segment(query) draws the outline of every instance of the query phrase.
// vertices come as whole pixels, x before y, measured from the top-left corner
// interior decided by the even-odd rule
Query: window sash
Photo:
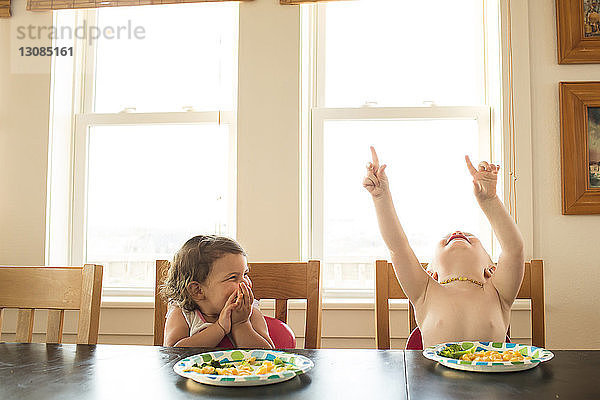
[[[85,247],[86,249],[87,189],[88,146],[90,128],[96,126],[172,125],[179,124],[200,124],[207,123],[225,124],[229,126],[230,160],[235,160],[235,131],[236,126],[234,112],[229,112],[211,111],[207,112],[142,113],[96,114],[81,114],[75,116],[74,156],[73,181],[73,196],[70,256],[72,264],[79,265],[86,262]],[[235,177],[230,177],[228,201],[230,210],[236,203],[232,197],[235,192]],[[236,219],[230,214],[228,226],[234,229],[233,221]],[[234,236],[234,232],[230,231],[227,235]]]
[[[483,159],[494,159],[491,125],[491,108],[487,106],[466,106],[462,107],[385,107],[375,108],[368,107],[356,108],[314,108],[311,113],[311,157],[312,163],[310,181],[311,213],[310,211],[309,254],[310,258],[321,259],[324,265],[330,262],[336,262],[336,259],[328,260],[324,258],[324,133],[325,121],[346,121],[359,120],[363,121],[400,120],[443,120],[454,119],[473,120],[477,121],[479,137],[479,151],[478,158]],[[329,289],[324,291],[325,297],[367,297],[373,293],[369,290],[359,289]],[[491,229],[489,229],[492,257],[497,257],[498,250]],[[353,260],[353,262],[375,262],[367,258]]]
[[[68,261],[71,265],[80,265],[86,262],[86,222],[88,150],[90,128],[97,126],[127,126],[144,125],[148,126],[189,124],[193,125],[210,124],[227,125],[229,134],[229,158],[232,172],[236,170],[236,148],[237,114],[234,110],[189,111],[177,112],[154,112],[138,113],[134,112],[94,113],[95,63],[97,40],[90,43],[85,39],[77,39],[74,44],[75,51],[73,105],[72,168],[70,189],[71,193],[71,210],[69,218]],[[106,286],[103,290],[103,296],[134,297],[153,296],[154,287]],[[235,211],[236,175],[229,176],[227,199],[228,207],[228,230],[225,234],[235,237]],[[94,25],[97,19],[97,10],[79,10],[76,19],[78,26],[85,23],[89,26]]]

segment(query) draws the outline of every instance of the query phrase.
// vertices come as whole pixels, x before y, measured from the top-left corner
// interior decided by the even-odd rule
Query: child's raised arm
[[[384,241],[390,252],[391,258],[397,277],[404,291],[414,305],[423,300],[430,277],[423,269],[409,244],[396,213],[385,172],[386,165],[380,165],[375,149],[371,145],[372,163],[367,164],[367,175],[364,179],[363,185],[372,196],[376,211],[380,231]]]
[[[475,196],[482,210],[488,219],[496,236],[499,240],[502,251],[498,261],[498,267],[492,280],[506,306],[512,305],[522,282],[524,271],[524,245],[522,236],[516,224],[496,194],[497,177],[499,166],[482,161],[476,170],[467,155],[465,159],[473,180]]]

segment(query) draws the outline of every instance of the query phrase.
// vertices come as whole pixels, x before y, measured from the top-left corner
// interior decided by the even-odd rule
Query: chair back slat
[[[154,313],[154,346],[162,346],[164,342],[164,328],[167,309],[167,305],[162,298],[159,290],[162,283],[167,276],[168,270],[170,263],[166,260],[156,260],[155,289],[155,293],[154,300],[155,304]]]
[[[307,263],[249,263],[249,274],[253,284],[253,291],[256,299],[307,299]],[[255,270],[260,271],[260,273],[255,273]]]
[[[77,342],[79,344],[96,344],[98,336],[100,307],[101,298],[102,276],[102,266],[86,264],[83,269],[83,282],[81,288],[81,303],[79,315]]]
[[[32,339],[34,316],[35,309],[19,309],[17,315],[16,340],[16,342],[21,343],[31,343]]]
[[[531,288],[531,309],[532,331],[532,344],[538,347],[545,347],[545,308],[544,289],[543,266],[542,260],[532,260],[530,264]]]
[[[82,280],[81,267],[65,268],[43,267],[8,267],[0,266],[0,273],[0,304],[6,308],[64,309],[75,310],[79,309],[81,300],[81,290]],[[57,296],[58,292],[62,295]]]
[[[275,299],[275,312],[276,318],[283,322],[287,323],[287,299],[307,299],[305,337],[305,349],[320,348],[321,336],[321,294],[320,261],[310,261],[308,262],[272,263],[249,263],[249,275],[253,285],[253,292],[256,299]],[[158,289],[163,279],[157,280],[155,287],[155,304],[154,341],[155,345],[162,345],[164,340],[165,314],[156,309],[166,307],[165,303],[158,294]],[[170,264],[165,260],[156,260],[157,276],[165,277]]]
[[[521,285],[517,294],[518,299],[531,299],[531,270],[530,263],[525,263],[525,267],[523,279]]]
[[[304,347],[307,349],[316,349],[320,348],[321,344],[322,314],[321,279],[320,261],[312,260],[307,263],[306,286],[307,295],[306,296],[307,301],[305,335],[305,343]]]
[[[390,279],[390,270],[388,266],[388,262],[384,260],[376,260],[375,285],[375,321],[376,319],[375,330],[376,344],[378,349],[390,349],[389,318],[389,305],[388,298],[395,298],[390,296],[390,287],[394,288],[394,284],[390,281],[395,281],[396,279]]]
[[[394,283],[390,283],[388,291],[389,293],[389,299],[407,299],[406,295],[399,284],[398,284],[396,279],[393,279]],[[394,277],[393,273],[392,275],[391,274],[392,278]]]
[[[375,264],[376,271],[375,288],[376,300],[375,304],[376,336],[376,344],[378,349],[390,349],[389,317],[389,299],[407,299],[397,279],[393,265],[385,260],[377,260]],[[531,299],[531,306],[532,344],[538,347],[545,347],[545,308],[543,274],[543,260],[531,260],[531,262],[526,262],[523,280],[517,296],[520,299]],[[411,333],[417,327],[413,304],[409,302],[409,325]],[[421,264],[424,269],[428,266],[426,262]],[[508,333],[510,336],[510,325]]]
[[[64,310],[48,310],[48,314],[46,334],[46,343],[62,343],[62,338],[64,319]]]
[[[411,333],[417,326],[417,324],[415,314],[415,310],[413,305],[410,301],[408,302],[409,308],[409,327]]]
[[[275,302],[275,318],[285,323],[287,323],[287,308],[288,304],[286,299],[276,299]]]

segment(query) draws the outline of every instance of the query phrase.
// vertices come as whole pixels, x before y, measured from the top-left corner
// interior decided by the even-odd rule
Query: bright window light
[[[89,144],[88,201],[87,209],[86,256],[87,262],[101,264],[105,267],[105,286],[132,286],[153,287],[155,259],[171,259],[175,251],[189,238],[200,233],[227,233],[228,158],[228,132],[226,126],[210,125],[163,125],[158,126],[97,126],[91,128]]]

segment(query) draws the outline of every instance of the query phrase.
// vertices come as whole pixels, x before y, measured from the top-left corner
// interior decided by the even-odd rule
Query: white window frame
[[[91,43],[86,39],[75,39],[73,98],[72,149],[72,170],[70,187],[71,201],[68,229],[68,245],[67,260],[69,265],[83,265],[86,261],[87,192],[89,136],[90,128],[97,126],[171,125],[210,124],[227,125],[229,134],[229,144],[228,155],[231,173],[228,178],[227,209],[227,228],[219,233],[235,238],[236,206],[237,122],[236,110],[226,110],[136,113],[125,110],[115,113],[93,113],[95,74],[95,58],[97,42]],[[153,297],[155,288],[151,287],[103,287],[103,296],[134,297]],[[80,10],[77,16],[77,26],[92,26],[96,24],[97,9]]]
[[[490,127],[490,107],[480,107],[430,107],[372,108],[368,107],[360,108],[318,108],[312,110],[312,160],[313,164],[311,182],[312,180],[312,241],[311,248],[313,257],[324,260],[323,246],[324,242],[324,217],[323,213],[324,195],[324,126],[326,121],[382,121],[423,120],[476,120],[478,127],[479,148],[478,159],[493,159],[492,138]],[[357,262],[367,262],[369,258],[361,260],[357,258]],[[490,229],[490,243],[493,243],[491,229]]]
[[[331,260],[324,260],[323,201],[324,194],[323,177],[323,153],[324,125],[326,121],[361,120],[420,120],[451,119],[474,120],[478,123],[479,159],[504,160],[506,129],[498,118],[494,121],[492,117],[493,109],[489,105],[471,106],[438,106],[431,104],[421,107],[379,107],[369,104],[356,108],[332,108],[322,107],[325,103],[324,92],[325,55],[324,48],[325,4],[318,4],[302,6],[302,55],[311,59],[303,60],[302,71],[302,135],[301,148],[303,153],[302,160],[302,238],[302,254],[304,258],[321,260],[323,264]],[[325,298],[362,299],[373,299],[374,289],[325,289],[323,294]],[[489,224],[483,224],[482,228],[489,233],[492,259],[497,260],[499,247]],[[489,65],[483,65],[487,98],[488,92]],[[499,0],[501,19],[506,17],[506,0]],[[506,199],[507,177],[505,168],[501,181],[504,186],[503,194]],[[367,256],[366,258],[352,257],[358,263],[375,262]],[[499,147],[495,144],[495,135],[501,135],[503,141]],[[508,53],[504,37],[502,37],[502,55]],[[484,4],[484,14],[488,3],[483,0]],[[505,90],[505,81],[500,83]],[[487,58],[487,45],[484,50]],[[502,98],[503,106],[507,100]]]
[[[311,258],[322,260],[323,264],[331,262],[344,262],[344,259],[335,260],[325,259],[323,247],[324,243],[324,214],[323,210],[324,198],[324,126],[326,121],[382,121],[423,120],[475,120],[478,126],[479,150],[478,155],[479,159],[494,159],[492,140],[492,133],[490,128],[491,116],[491,107],[479,106],[472,107],[399,107],[373,108],[369,107],[357,108],[317,108],[312,110],[312,170],[311,183],[312,203],[311,224],[312,228],[311,237]],[[330,298],[341,297],[372,297],[374,290],[354,289],[325,289],[325,296]],[[486,233],[492,246],[491,253],[492,259],[497,259],[497,250],[493,233],[490,226],[481,218],[481,231]],[[372,256],[359,257],[352,257],[352,261],[358,263],[374,263]]]

